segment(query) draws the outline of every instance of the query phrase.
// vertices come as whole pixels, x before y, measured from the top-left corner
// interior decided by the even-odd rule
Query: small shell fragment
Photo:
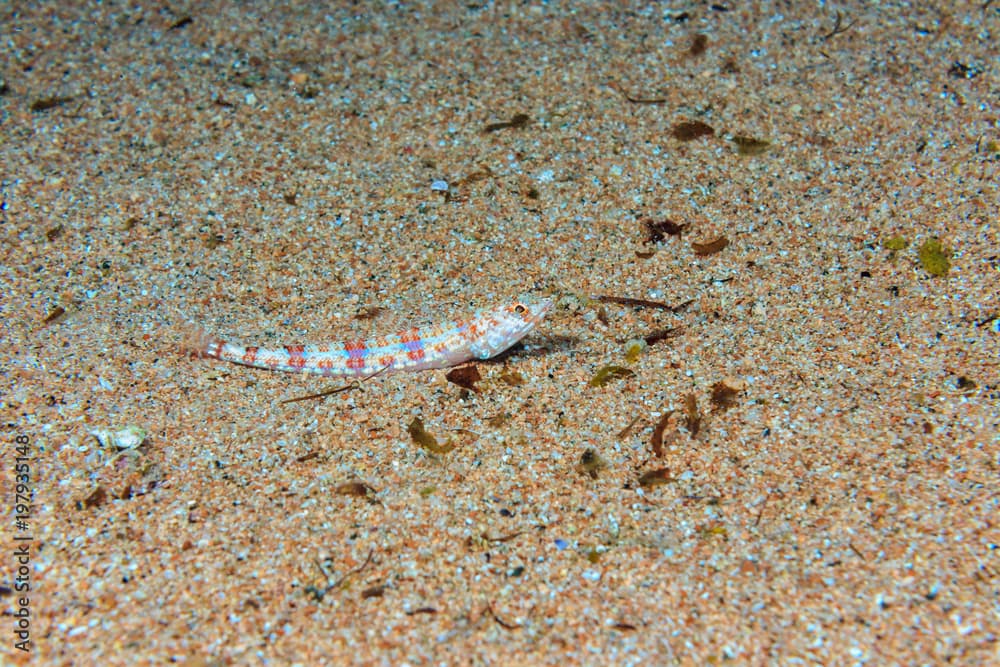
[[[97,429],[90,432],[98,441],[102,447],[113,447],[118,450],[136,449],[142,445],[145,440],[147,433],[145,429],[134,425],[130,425],[116,431]]]

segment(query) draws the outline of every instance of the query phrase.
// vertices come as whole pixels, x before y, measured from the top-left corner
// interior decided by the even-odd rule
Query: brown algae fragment
[[[716,383],[712,386],[711,401],[714,406],[721,410],[725,410],[735,405],[741,388],[737,386],[733,386],[736,382],[728,382],[724,380]]]
[[[500,122],[489,124],[483,129],[483,133],[490,133],[505,129],[515,129],[525,127],[531,123],[531,118],[528,114],[522,113],[517,113],[511,117],[509,121]]]
[[[602,387],[608,384],[615,379],[633,376],[636,374],[631,370],[622,366],[612,365],[607,365],[600,368],[591,379],[588,386],[595,387]]]
[[[383,597],[386,587],[386,586],[381,584],[366,588],[362,591],[361,596],[362,599],[380,598]]]
[[[963,375],[955,379],[955,385],[958,390],[966,394],[974,392],[978,387],[976,382]]]
[[[620,440],[626,438],[630,434],[632,430],[639,421],[641,417],[637,415],[620,431],[616,434],[616,438]]]
[[[713,136],[715,132],[714,128],[705,123],[698,121],[686,121],[675,124],[671,130],[671,136],[680,141],[691,141],[706,136]]]
[[[511,623],[500,618],[496,613],[491,602],[488,602],[486,608],[495,622],[506,630],[515,630],[521,628],[521,625]]]
[[[170,31],[176,30],[187,26],[193,23],[193,18],[189,15],[185,15],[180,18],[168,26],[167,30]]]
[[[640,486],[648,488],[667,484],[673,480],[669,468],[660,468],[644,473],[638,480]]]
[[[651,447],[655,456],[659,457],[663,456],[663,446],[664,434],[674,410],[671,410],[664,413],[654,428],[651,438]]]
[[[671,328],[660,329],[646,335],[644,339],[647,345],[652,345],[664,340],[678,336],[682,332],[682,328],[669,327]]]
[[[675,307],[663,302],[651,300],[626,297],[621,297],[606,295],[598,295],[592,298],[600,302],[631,306],[639,308],[653,308],[675,312]]]
[[[635,104],[648,104],[655,105],[667,103],[667,99],[662,97],[639,97],[631,95],[623,89],[620,85],[615,82],[610,82],[608,85],[614,90],[621,94],[628,102]]]
[[[452,369],[446,375],[446,379],[450,382],[464,389],[471,391],[480,392],[476,385],[482,378],[475,364]]]
[[[520,386],[525,384],[525,379],[521,373],[514,371],[508,371],[501,374],[500,380],[509,386]]]
[[[78,510],[89,509],[102,505],[107,500],[108,495],[105,489],[98,484],[87,496],[82,499],[76,501],[76,506]]]
[[[423,448],[435,454],[445,454],[450,452],[455,449],[455,445],[449,442],[447,445],[440,445],[435,437],[428,433],[424,428],[422,421],[419,417],[415,417],[411,423],[407,427],[408,432],[414,442]]]
[[[56,306],[43,320],[43,325],[46,326],[61,321],[66,314],[66,310],[61,306]]]
[[[819,37],[822,41],[826,41],[837,35],[848,31],[857,21],[856,19],[850,22],[845,26],[842,25],[843,16],[839,10],[836,14],[834,26],[830,32]]]
[[[694,34],[690,47],[688,51],[689,56],[696,57],[704,54],[707,49],[708,43],[708,39],[706,35],[702,34]]]
[[[676,223],[666,218],[660,221],[648,220],[644,220],[643,223],[646,229],[646,241],[649,243],[658,243],[663,241],[666,236],[680,236],[682,232],[687,225]]]
[[[700,430],[702,418],[698,408],[696,395],[692,392],[685,396],[684,404],[685,425],[692,438],[696,436]]]
[[[930,238],[921,245],[918,250],[919,259],[923,268],[930,274],[937,277],[942,276],[947,274],[950,268],[949,253],[937,238]]]
[[[407,611],[404,613],[408,616],[413,616],[423,614],[433,615],[438,613],[437,608],[429,607],[422,607],[412,610]]]
[[[603,306],[598,309],[597,314],[598,321],[605,326],[609,326],[610,322],[606,309]]]
[[[341,484],[334,488],[334,493],[338,495],[344,495],[364,498],[370,503],[374,504],[378,503],[377,492],[374,488],[362,481],[354,481]]]
[[[717,253],[721,251],[728,246],[729,240],[724,236],[723,236],[711,241],[704,243],[692,243],[692,248],[697,256],[706,256]]]
[[[312,595],[317,602],[322,601],[325,595],[331,591],[339,588],[346,591],[349,587],[348,579],[361,573],[371,564],[375,549],[371,549],[368,554],[365,560],[359,567],[349,571],[335,582],[330,582],[325,569],[319,561],[315,561],[317,568],[327,581],[327,585],[321,588],[313,585],[305,587],[304,592]]]
[[[766,152],[770,147],[770,142],[745,136],[734,136],[731,140],[737,147],[737,151],[739,155],[750,156],[760,155]]]
[[[73,98],[68,96],[53,96],[51,97],[43,98],[33,101],[28,109],[33,112],[42,112],[60,106],[73,100]]]

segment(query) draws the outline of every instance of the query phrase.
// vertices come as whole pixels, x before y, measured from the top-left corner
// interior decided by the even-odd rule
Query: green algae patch
[[[933,276],[943,276],[947,274],[950,268],[949,252],[944,247],[939,240],[935,238],[931,238],[924,242],[918,249],[918,255],[921,265],[927,272]]]
[[[615,365],[606,365],[598,370],[589,382],[590,387],[602,387],[619,378],[630,377],[636,375],[633,371],[627,368]]]
[[[409,434],[414,442],[423,448],[435,454],[446,454],[455,449],[456,445],[450,442],[445,445],[440,445],[437,439],[425,430],[421,418],[414,418],[407,428]]]

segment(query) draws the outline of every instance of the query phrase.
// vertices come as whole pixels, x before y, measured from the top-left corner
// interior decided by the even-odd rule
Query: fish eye
[[[523,304],[518,303],[514,307],[514,312],[519,315],[525,313],[527,309]]]

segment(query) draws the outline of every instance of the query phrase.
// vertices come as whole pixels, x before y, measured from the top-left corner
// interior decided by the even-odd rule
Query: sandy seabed
[[[984,664],[998,659],[1000,624],[1000,276],[998,3],[414,3],[199,3],[7,3],[0,16],[2,410],[4,431],[0,662],[50,664],[658,665],[663,664]],[[194,331],[267,345],[361,338],[457,317],[526,292],[555,300],[554,310],[518,347],[476,367],[482,379],[464,389],[438,370],[348,382],[252,369],[188,355]],[[411,435],[416,417],[438,444]],[[322,399],[283,401],[348,386]]]

